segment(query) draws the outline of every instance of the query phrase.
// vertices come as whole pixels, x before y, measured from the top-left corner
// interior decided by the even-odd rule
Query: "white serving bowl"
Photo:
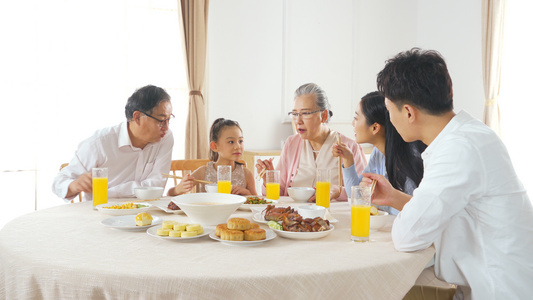
[[[246,197],[231,194],[217,193],[195,193],[191,194],[184,194],[172,198],[171,201],[178,205],[189,218],[192,223],[198,223],[204,226],[211,226],[226,223],[233,212],[246,201]]]
[[[217,193],[218,191],[218,185],[217,183],[214,183],[210,184],[206,184],[205,187],[207,193]]]
[[[389,213],[379,210],[378,213],[378,215],[371,215],[370,218],[370,230],[378,230],[382,228],[387,222]]]
[[[158,199],[163,195],[164,189],[165,188],[159,187],[139,187],[134,189],[134,192],[137,198],[141,200]]]
[[[325,208],[321,206],[317,206],[316,204],[307,204],[309,205],[298,206],[297,210],[300,215],[305,219],[305,218],[309,218],[313,219],[317,217],[319,217],[324,218],[326,210]]]
[[[299,202],[307,202],[308,199],[315,194],[315,189],[310,187],[289,187],[288,189],[288,193],[289,195],[294,201]]]

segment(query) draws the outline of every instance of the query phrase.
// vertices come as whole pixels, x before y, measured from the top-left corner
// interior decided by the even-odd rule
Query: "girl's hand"
[[[178,185],[173,188],[173,190],[169,191],[169,195],[174,196],[184,194],[190,192],[194,188],[195,184],[194,179],[195,179],[191,174],[187,174],[181,181]]]
[[[332,154],[335,158],[340,156],[343,160],[343,168],[347,168],[353,165],[354,163],[353,152],[343,143],[339,144],[335,143],[332,148]]]
[[[309,198],[307,202],[311,203],[315,203],[316,201],[316,194],[315,194]]]
[[[247,189],[240,186],[235,185],[233,186],[232,184],[231,194],[240,195],[251,195],[250,191]]]

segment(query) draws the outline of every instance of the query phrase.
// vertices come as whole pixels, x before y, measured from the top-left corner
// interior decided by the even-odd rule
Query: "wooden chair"
[[[187,159],[183,160],[171,160],[171,166],[170,170],[174,176],[179,176],[183,177],[187,174],[191,173],[201,166],[205,166],[205,165],[212,160],[206,159]],[[243,160],[239,160],[239,163],[242,163],[247,168],[247,163]],[[176,178],[174,178],[174,185],[176,186],[178,183]],[[178,174],[175,172],[182,172]]]
[[[68,163],[64,163],[62,164],[61,165],[59,171],[60,171],[65,167],[69,165]],[[82,202],[82,195],[81,191],[78,195],[79,201],[80,202]],[[74,203],[74,199],[73,198],[70,202],[70,203]]]

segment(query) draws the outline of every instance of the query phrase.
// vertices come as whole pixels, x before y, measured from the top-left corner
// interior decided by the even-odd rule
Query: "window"
[[[171,125],[175,141],[173,158],[183,158],[185,125],[188,108],[188,90],[179,29],[178,2],[174,0],[151,0],[75,1],[59,0],[45,1],[34,0],[30,1],[4,1],[0,6],[0,25],[5,33],[0,60],[2,67],[2,115],[0,119],[2,146],[2,158],[0,162],[0,181],[14,191],[8,195],[4,195],[2,200],[16,203],[16,211],[0,212],[0,221],[22,213],[64,203],[51,192],[51,184],[61,164],[70,161],[80,141],[90,136],[97,129],[117,124],[125,120],[124,107],[128,98],[137,88],[150,84],[162,87],[171,95],[175,119]]]
[[[533,100],[530,89],[532,76],[533,64],[531,57],[531,52],[533,48],[533,39],[531,33],[533,26],[533,20],[530,15],[533,10],[533,3],[529,1],[508,1],[504,38],[503,53],[501,91],[500,95],[501,123],[502,138],[507,147],[517,173],[528,192],[531,201],[533,201],[533,161],[530,148],[533,125],[530,118],[533,111]]]

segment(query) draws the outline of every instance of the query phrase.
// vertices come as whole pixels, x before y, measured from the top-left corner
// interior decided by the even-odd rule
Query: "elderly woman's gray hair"
[[[331,117],[333,116],[327,96],[325,92],[321,87],[314,83],[307,83],[303,85],[296,89],[294,94],[294,98],[304,95],[312,94],[316,96],[315,103],[320,110],[328,110],[329,114],[328,122]]]

